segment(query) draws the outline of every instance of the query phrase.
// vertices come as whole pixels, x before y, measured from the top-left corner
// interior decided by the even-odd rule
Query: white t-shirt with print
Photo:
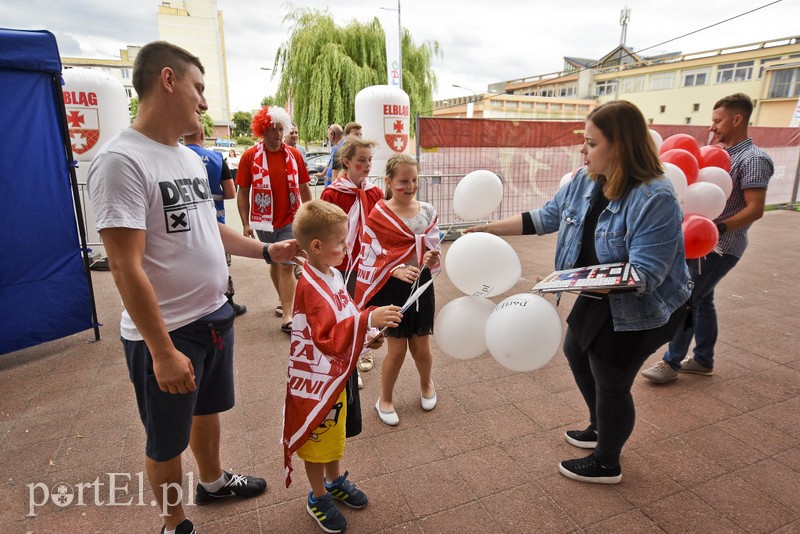
[[[88,189],[98,231],[109,228],[128,228],[146,231],[143,268],[155,291],[162,316],[169,332],[182,327],[219,308],[224,304],[228,272],[205,167],[195,153],[181,145],[173,147],[161,144],[129,128],[104,145],[92,162],[88,175]],[[143,338],[125,309],[122,314],[120,330],[124,339],[137,341]]]

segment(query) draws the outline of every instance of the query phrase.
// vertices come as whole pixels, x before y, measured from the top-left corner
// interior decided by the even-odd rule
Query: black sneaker
[[[584,458],[562,461],[559,465],[559,472],[566,477],[583,482],[607,484],[616,484],[620,482],[622,478],[620,465],[613,468],[604,468],[592,453]]]
[[[349,472],[347,471],[337,478],[331,483],[325,482],[325,485],[331,496],[351,508],[359,509],[365,507],[368,503],[368,499],[365,493],[357,488],[356,485],[347,480]]]
[[[178,534],[196,534],[196,531],[192,522],[188,519],[184,519],[183,521],[176,526],[175,533]],[[164,525],[161,530],[161,534],[164,534],[166,531],[166,526]]]
[[[589,449],[594,449],[597,445],[597,432],[590,427],[584,430],[570,430],[565,432],[565,440],[572,445],[580,448]]]
[[[227,472],[224,472],[227,481],[223,487],[214,492],[210,492],[198,483],[196,488],[195,503],[199,505],[203,505],[211,503],[220,498],[231,497],[235,496],[247,498],[256,496],[261,494],[267,489],[267,484],[265,480],[261,478],[243,476]]]
[[[307,511],[317,522],[322,530],[329,533],[339,533],[344,531],[347,526],[347,520],[339,511],[333,501],[331,494],[327,493],[315,501],[313,499],[313,491],[310,491],[308,496],[307,505]]]
[[[236,303],[231,303],[232,308],[233,307],[235,314],[235,316],[240,316],[247,312],[247,309],[245,305],[235,304]]]

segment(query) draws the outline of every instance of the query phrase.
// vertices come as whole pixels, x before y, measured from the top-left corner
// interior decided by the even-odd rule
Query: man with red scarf
[[[252,120],[252,131],[262,141],[244,152],[240,160],[236,181],[238,186],[237,203],[245,237],[257,237],[266,244],[292,238],[292,223],[300,203],[310,201],[312,196],[308,183],[310,179],[303,157],[297,149],[283,143],[284,129],[291,128],[291,120],[287,112],[278,106],[263,107]],[[270,275],[281,302],[276,309],[276,315],[284,317],[281,329],[290,335],[291,329],[293,302],[296,285],[292,263],[275,263],[270,266]]]

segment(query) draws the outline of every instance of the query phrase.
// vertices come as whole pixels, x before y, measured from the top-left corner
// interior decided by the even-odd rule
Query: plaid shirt
[[[766,189],[774,171],[773,162],[767,154],[753,144],[752,139],[749,138],[733,146],[726,148],[731,160],[731,169],[730,173],[733,184],[732,192],[721,215],[715,221],[722,221],[738,213],[747,206],[744,197],[744,189],[762,188]],[[717,250],[724,254],[730,254],[741,258],[748,244],[747,234],[750,224],[742,228],[728,231],[720,237]]]

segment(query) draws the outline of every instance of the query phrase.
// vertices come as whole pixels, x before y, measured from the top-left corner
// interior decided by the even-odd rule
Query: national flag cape
[[[360,312],[348,295],[341,274],[335,269],[331,269],[332,276],[325,276],[306,262],[296,288],[287,380],[286,400],[284,407],[282,442],[284,450],[285,481],[287,488],[291,482],[291,457],[307,440],[312,432],[321,424],[345,387],[363,349],[368,327],[369,311]]]
[[[342,175],[323,191],[321,198],[344,209],[345,202],[340,200],[352,196],[352,204],[348,212],[347,256],[343,259],[343,264],[339,266],[340,270],[350,271],[356,268],[360,251],[359,240],[369,214],[377,202],[383,198],[382,190],[366,178],[362,180],[360,187],[354,184],[347,175]]]
[[[417,265],[422,267],[422,258],[427,250],[439,249],[441,241],[438,223],[438,217],[434,212],[431,222],[422,234],[416,234],[381,200],[369,215],[361,239],[361,253],[358,266],[355,296],[356,305],[362,307],[383,287],[394,269],[408,263],[412,258],[416,258]],[[433,274],[441,270],[438,265],[432,269]]]

